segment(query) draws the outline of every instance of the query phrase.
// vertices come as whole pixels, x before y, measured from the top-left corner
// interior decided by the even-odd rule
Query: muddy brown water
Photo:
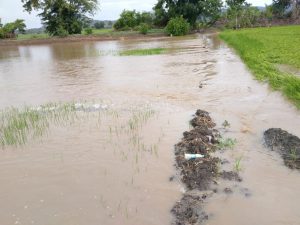
[[[189,129],[188,122],[197,108],[209,111],[220,127],[225,119],[232,125],[223,136],[236,138],[238,142],[234,149],[216,153],[222,158],[228,159],[229,163],[223,165],[225,169],[232,170],[237,159],[241,159],[241,174],[243,182],[235,183],[219,180],[218,193],[208,200],[204,207],[210,218],[207,224],[213,225],[228,224],[292,225],[300,224],[299,204],[300,200],[300,173],[285,167],[279,155],[266,149],[263,145],[263,131],[271,127],[280,127],[300,137],[300,113],[277,92],[270,91],[267,85],[256,81],[233,51],[213,35],[197,35],[185,38],[95,42],[64,43],[30,46],[0,47],[0,109],[12,106],[37,105],[52,102],[84,101],[103,102],[108,105],[109,110],[118,111],[119,118],[107,115],[101,116],[101,124],[95,116],[64,127],[52,126],[43,138],[30,141],[23,147],[11,147],[1,150],[0,163],[0,224],[6,225],[15,224],[72,225],[93,224],[170,224],[172,217],[170,210],[176,201],[180,199],[184,188],[177,179],[170,183],[169,178],[175,174],[173,145],[182,137],[182,132]],[[133,107],[143,112],[149,107],[156,112],[140,128],[137,135],[144,146],[142,150],[133,147],[129,134],[125,132],[121,133],[110,131],[131,117],[130,110]],[[172,50],[163,55],[118,57],[115,53],[121,49],[164,47]],[[222,192],[227,186],[234,192],[229,195]]]

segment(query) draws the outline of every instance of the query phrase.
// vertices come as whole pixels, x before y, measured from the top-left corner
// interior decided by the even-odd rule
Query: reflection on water
[[[206,209],[212,216],[209,224],[230,224],[234,225],[261,224],[265,225],[284,224],[299,224],[300,219],[297,205],[300,200],[300,184],[299,173],[285,168],[280,158],[263,147],[262,142],[262,134],[265,129],[272,127],[280,127],[300,136],[300,117],[295,108],[283,100],[279,93],[269,91],[267,86],[255,81],[236,55],[213,35],[197,35],[187,37],[161,40],[60,43],[48,45],[6,47],[0,48],[0,109],[12,106],[21,107],[25,104],[35,106],[50,102],[95,101],[101,99],[113,108],[110,115],[79,117],[78,122],[64,127],[52,125],[47,134],[40,140],[33,140],[21,148],[10,147],[1,153],[0,162],[0,224],[62,224],[66,225],[87,224],[169,224],[171,220],[170,210],[176,200],[180,198],[182,186],[177,182],[169,182],[169,177],[174,175],[173,145],[178,142],[182,132],[188,129],[188,121],[195,110],[201,108],[211,112],[219,126],[227,119],[231,125],[230,131],[225,136],[237,139],[238,143],[235,148],[222,154],[229,162],[226,166],[231,169],[234,165],[234,160],[242,156],[241,164],[244,181],[240,184],[231,184],[220,181],[218,193],[208,201]],[[155,47],[172,49],[167,54],[137,57],[119,57],[110,53],[126,49],[151,48]],[[148,112],[142,107],[146,105],[156,112],[142,126],[138,125],[130,109],[134,108],[139,112]],[[229,196],[221,191],[228,186],[235,192]],[[246,198],[240,190],[249,189],[251,196]]]

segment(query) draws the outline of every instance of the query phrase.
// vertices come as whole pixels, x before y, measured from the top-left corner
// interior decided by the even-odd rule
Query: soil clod
[[[176,204],[171,211],[176,217],[176,219],[173,224],[176,225],[200,224],[201,224],[208,219],[208,215],[203,211],[203,200],[201,196],[191,195],[187,194],[185,195],[184,195],[182,199],[178,202]]]
[[[279,153],[282,157],[286,166],[293,169],[300,169],[300,139],[296,136],[291,134],[286,131],[279,128],[271,128],[264,132],[264,139],[267,146],[273,151],[275,151]]]

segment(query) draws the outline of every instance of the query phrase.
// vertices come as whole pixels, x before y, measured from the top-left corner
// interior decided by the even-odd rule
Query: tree
[[[98,21],[94,23],[94,28],[99,29],[103,29],[105,27],[105,23],[102,21]]]
[[[291,3],[291,0],[273,0],[273,2],[272,6],[274,15],[279,18],[283,18],[285,16],[286,10],[290,7]]]
[[[148,25],[148,26],[152,26],[154,21],[154,14],[150,12],[141,12],[143,13],[138,13],[137,18],[138,16],[138,23],[140,24],[144,23]]]
[[[177,36],[181,36],[185,35],[189,32],[190,26],[188,22],[182,16],[180,17],[172,18],[168,23],[166,27],[166,32],[170,35]]]
[[[25,30],[26,26],[23,19],[18,19],[13,22],[7,23],[1,27],[0,28],[0,38],[14,38],[16,36],[16,32],[21,33],[25,33]]]
[[[158,0],[158,1],[154,7],[153,8],[155,17],[154,20],[154,24],[158,26],[166,26],[169,20],[169,16],[167,10],[165,6],[166,4],[165,0]]]
[[[139,25],[138,20],[139,15],[138,14],[135,10],[123,10],[123,11],[120,16],[120,17],[116,22],[114,25],[114,27],[116,30],[127,29],[132,29],[138,25]]]
[[[246,1],[247,0],[226,0],[226,3],[228,7],[227,15],[230,17],[234,17],[235,19],[235,28],[237,29],[239,26],[239,17],[242,11],[243,7],[248,6],[249,6]]]
[[[191,26],[195,26],[197,20],[201,20],[207,22],[211,24],[214,23],[220,14],[222,5],[222,0],[159,0],[155,6],[154,5],[155,16],[161,20],[159,21],[156,20],[156,23],[164,23],[172,18],[183,16],[183,18],[189,22]]]
[[[300,21],[300,0],[292,0],[292,17],[295,19]]]
[[[153,22],[154,15],[152,13],[148,12],[143,12],[141,13],[134,10],[123,10],[123,11],[121,14],[119,19],[115,22],[114,27],[117,30],[122,30],[133,29],[141,24],[147,24],[148,26],[152,26]]]
[[[42,11],[39,15],[41,18],[43,24],[45,25],[46,31],[52,35],[56,35],[63,36],[67,34],[76,34],[81,33],[82,29],[85,25],[85,24],[89,23],[89,19],[86,15],[93,15],[96,10],[97,10],[98,0],[22,0],[24,9],[29,13],[35,10],[40,10]]]

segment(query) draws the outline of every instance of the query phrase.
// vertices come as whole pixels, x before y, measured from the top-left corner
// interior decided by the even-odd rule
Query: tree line
[[[172,35],[182,35],[187,33],[191,29],[198,29],[207,27],[219,23],[229,28],[235,28],[250,27],[265,24],[274,20],[300,20],[300,0],[273,0],[273,3],[262,10],[252,6],[245,0],[226,0],[224,4],[222,0],[158,0],[154,6],[152,12],[138,12],[134,10],[124,10],[114,25],[114,30],[138,30],[145,35],[152,27],[165,27],[167,32]],[[80,34],[85,27],[89,27],[92,20],[90,17],[98,10],[99,0],[20,0],[23,4],[24,9],[30,14],[34,9],[40,13],[38,14],[47,33],[54,36],[65,36],[71,34]],[[19,33],[24,32],[26,27],[23,20],[19,20],[2,25],[0,20],[0,38],[9,38],[14,37]],[[103,28],[103,23],[99,22],[93,25],[99,28]]]

